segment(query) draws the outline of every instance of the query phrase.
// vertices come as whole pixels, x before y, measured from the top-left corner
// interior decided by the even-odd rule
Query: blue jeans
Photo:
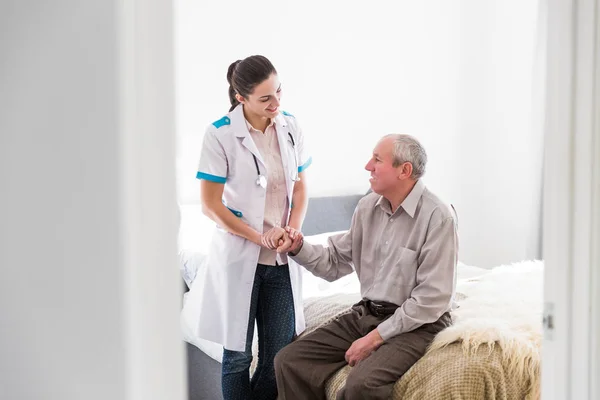
[[[295,318],[294,305],[288,265],[270,266],[258,264],[253,285],[245,351],[231,351],[224,348],[222,366],[222,388],[224,400],[274,400],[278,397],[274,370],[274,360],[276,353],[292,341],[295,334]],[[250,381],[249,371],[252,360],[252,341],[254,332],[255,320],[258,330],[258,338],[259,350],[257,367]]]

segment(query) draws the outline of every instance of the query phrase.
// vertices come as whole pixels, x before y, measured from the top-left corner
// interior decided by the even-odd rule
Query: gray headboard
[[[354,210],[358,202],[364,195],[358,194],[356,195],[335,196],[327,197],[313,197],[309,199],[306,216],[303,224],[302,231],[304,235],[314,235],[322,233],[345,230],[349,229]]]

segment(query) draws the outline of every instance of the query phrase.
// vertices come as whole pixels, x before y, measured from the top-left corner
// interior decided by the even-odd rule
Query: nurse
[[[222,385],[224,399],[276,399],[277,393],[273,363],[276,353],[293,340],[294,336],[304,330],[301,296],[301,268],[276,249],[287,239],[286,226],[300,230],[307,206],[307,191],[304,171],[311,163],[304,146],[304,136],[294,116],[279,109],[282,89],[276,70],[265,56],[256,55],[231,63],[227,74],[231,107],[228,114],[212,123],[207,129],[204,137],[197,177],[201,182],[201,200],[204,213],[219,226],[212,240],[204,276],[195,280],[190,301],[196,301],[198,337],[223,344]],[[251,380],[249,376],[255,321],[258,329],[259,353],[257,368]]]

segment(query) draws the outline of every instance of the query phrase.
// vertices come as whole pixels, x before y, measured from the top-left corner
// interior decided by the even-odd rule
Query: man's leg
[[[283,348],[275,357],[275,370],[278,392],[280,400],[325,400],[325,384],[331,375],[346,364],[345,353],[353,341],[361,337],[357,321],[359,317],[355,310],[350,313],[343,315],[329,324],[314,331]]]
[[[345,387],[337,395],[337,400],[347,400],[376,399],[387,400],[391,396],[394,384],[425,354],[427,348],[434,338],[436,334],[451,324],[451,318],[447,312],[438,321],[423,326],[413,331],[398,335],[388,340],[367,358],[359,362],[356,366],[352,368],[347,378]]]

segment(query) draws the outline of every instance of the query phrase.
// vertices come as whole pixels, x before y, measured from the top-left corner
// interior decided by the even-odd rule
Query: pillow
[[[191,288],[191,285],[196,276],[198,272],[205,264],[206,253],[201,252],[192,250],[181,250],[179,253],[179,262],[181,275],[185,282],[188,288]]]
[[[179,261],[180,272],[182,277],[189,288],[197,273],[204,263],[205,256],[208,252],[213,234],[216,228],[216,224],[203,214],[201,205],[196,204],[180,205],[180,223],[178,235]]]

